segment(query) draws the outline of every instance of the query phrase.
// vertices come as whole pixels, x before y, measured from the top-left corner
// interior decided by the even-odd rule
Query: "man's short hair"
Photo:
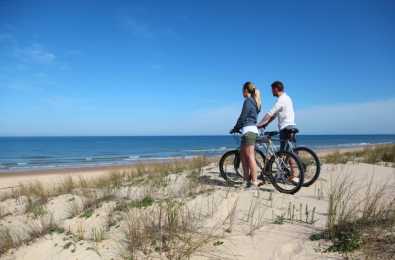
[[[284,91],[284,84],[280,81],[274,81],[271,85],[271,87],[276,88],[280,91]]]

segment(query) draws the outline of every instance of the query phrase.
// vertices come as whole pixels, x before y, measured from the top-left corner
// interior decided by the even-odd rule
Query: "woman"
[[[255,145],[259,132],[256,126],[257,122],[257,116],[261,109],[261,101],[260,92],[252,82],[246,82],[243,86],[243,97],[245,98],[243,106],[242,111],[235,126],[231,131],[231,133],[241,132],[242,135],[241,140],[241,150],[240,148],[242,164],[244,173],[244,177],[247,182],[247,187],[250,187],[251,185],[258,186],[257,177],[257,168],[255,158]]]

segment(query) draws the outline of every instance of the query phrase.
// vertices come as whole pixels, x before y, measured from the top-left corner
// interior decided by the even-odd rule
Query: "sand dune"
[[[327,242],[309,240],[309,236],[325,227],[328,202],[326,194],[331,182],[338,177],[347,176],[352,177],[361,188],[361,194],[373,175],[375,184],[387,183],[395,191],[394,181],[395,173],[394,168],[364,164],[324,165],[320,179],[313,186],[304,188],[295,195],[279,194],[269,183],[256,190],[246,190],[242,187],[228,187],[219,176],[217,165],[212,163],[200,173],[188,170],[175,174],[167,174],[161,181],[167,184],[142,181],[120,186],[104,194],[96,193],[94,200],[87,192],[79,192],[75,189],[69,193],[50,196],[43,206],[42,212],[28,213],[29,202],[26,196],[4,199],[0,203],[1,212],[0,227],[7,227],[13,240],[23,240],[17,248],[8,250],[0,259],[128,259],[128,248],[123,231],[129,227],[124,215],[131,209],[123,210],[122,201],[132,202],[140,200],[149,195],[154,201],[145,207],[131,207],[135,210],[152,214],[154,208],[165,198],[170,198],[183,201],[188,209],[196,216],[200,234],[208,234],[205,242],[196,247],[190,258],[197,259],[343,259],[338,253],[323,253]],[[63,173],[56,176],[42,175],[34,179],[42,181],[46,187],[54,187],[63,181],[65,176],[73,176],[75,183],[80,176],[90,177],[107,176],[105,171],[87,172]],[[136,259],[166,259],[164,255],[154,250],[148,254],[137,252]],[[8,179],[2,177],[2,185],[14,185],[22,179],[13,177]],[[295,208],[294,216],[291,221],[288,217],[291,208]]]

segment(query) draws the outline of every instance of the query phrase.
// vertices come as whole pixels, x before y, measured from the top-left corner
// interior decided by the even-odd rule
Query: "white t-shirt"
[[[293,103],[290,97],[285,93],[284,93],[279,97],[278,97],[277,101],[273,107],[268,113],[271,116],[276,116],[278,119],[278,126],[280,130],[281,130],[288,126],[295,126],[295,116],[294,112]]]

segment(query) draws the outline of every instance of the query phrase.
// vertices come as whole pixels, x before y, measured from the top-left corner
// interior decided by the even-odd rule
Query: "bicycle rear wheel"
[[[286,152],[278,152],[270,158],[266,165],[265,173],[270,179],[273,186],[280,192],[290,194],[294,194],[299,191],[303,184],[304,180],[304,174],[302,165],[300,160],[298,156],[294,153],[285,151]]]
[[[313,184],[318,178],[320,173],[321,167],[320,161],[318,157],[315,153],[314,151],[307,147],[301,146],[300,146],[293,149],[293,152],[298,155],[301,161],[304,173],[304,182],[302,186],[307,187]]]
[[[239,150],[233,150],[226,152],[221,158],[219,164],[219,168],[221,177],[225,179],[227,182],[235,184],[242,183],[243,181],[243,176],[238,170],[241,164],[240,161],[240,154]]]

